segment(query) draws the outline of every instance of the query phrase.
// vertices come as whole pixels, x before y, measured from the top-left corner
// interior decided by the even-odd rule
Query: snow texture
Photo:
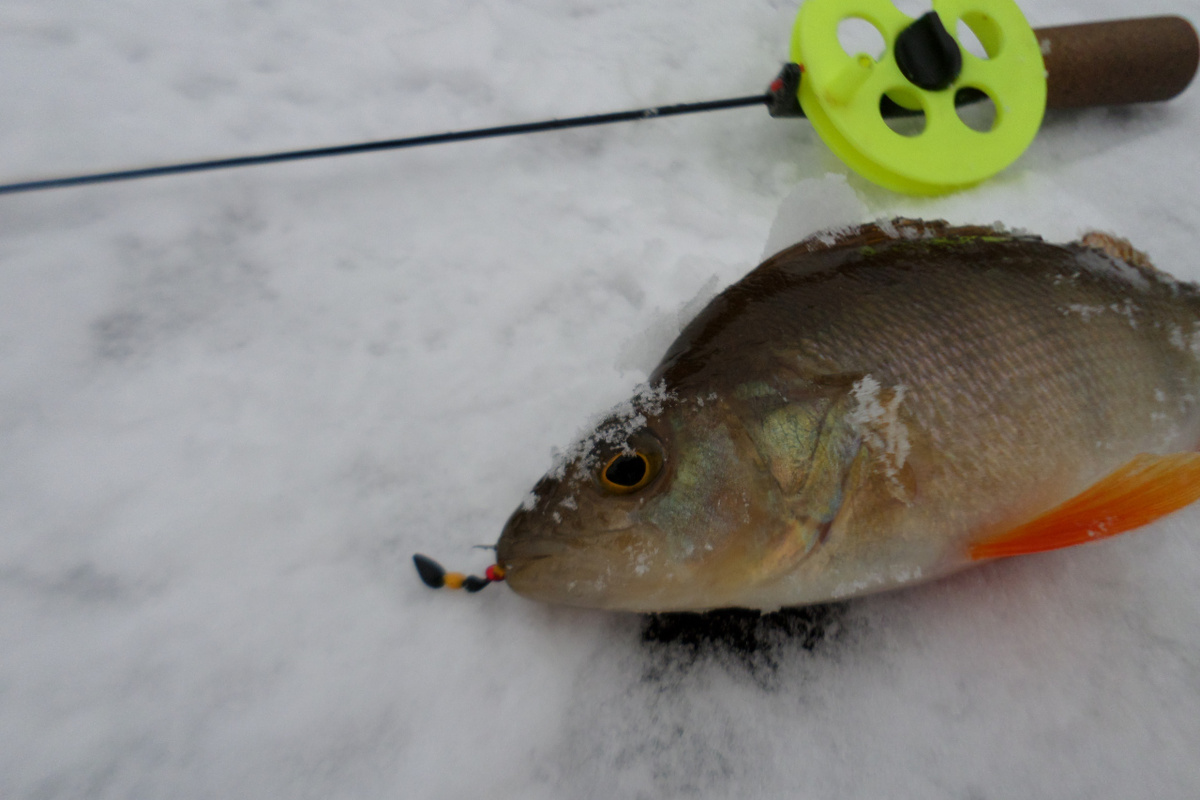
[[[1121,234],[1179,279],[1198,280],[1200,88],[1164,105],[1051,113],[1033,146],[1012,168],[977,189],[940,199],[906,199],[850,176],[804,123],[746,109],[525,137],[0,198],[0,798],[755,798],[1196,798],[1200,788],[1200,508],[1104,543],[991,564],[946,581],[796,615],[725,618],[718,625],[543,607],[495,586],[478,595],[430,591],[418,582],[409,557],[417,551],[478,574],[505,519],[586,421],[628,397],[690,312],[770,252],[820,227],[896,215],[1009,226],[1063,242],[1094,228]],[[293,0],[119,1],[9,0],[0,7],[0,176],[13,179],[365,140],[760,92],[785,58],[795,3],[632,3],[613,0]],[[1024,1],[1036,26],[1129,16],[1128,3]],[[1150,0],[1135,11],[1200,17],[1198,0]]]

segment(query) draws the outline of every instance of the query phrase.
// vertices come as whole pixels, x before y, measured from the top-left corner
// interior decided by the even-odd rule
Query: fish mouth
[[[499,552],[504,553],[518,552],[522,557],[559,555],[574,551],[591,548],[601,544],[613,534],[628,531],[638,526],[630,525],[623,525],[610,528],[599,529],[582,536],[573,536],[568,539],[561,537],[535,536],[514,536],[507,533],[502,534],[496,546]]]
[[[592,561],[596,555],[608,552],[608,548],[602,546],[610,531],[604,531],[590,536],[566,540],[544,536],[528,537],[517,537],[502,535],[497,545],[497,562],[512,575],[557,560],[561,563],[577,564]]]
[[[569,552],[572,548],[563,542],[547,538],[540,538],[513,540],[505,541],[503,537],[498,545],[498,561],[509,563],[515,560],[528,561],[540,560]]]
[[[638,527],[635,523],[623,520],[621,524],[600,528],[594,528],[586,533],[570,530],[550,536],[533,532],[525,525],[526,513],[518,512],[508,522],[502,532],[496,545],[498,561],[506,563],[513,559],[538,560],[553,556],[560,556],[596,547],[614,534],[618,534]]]

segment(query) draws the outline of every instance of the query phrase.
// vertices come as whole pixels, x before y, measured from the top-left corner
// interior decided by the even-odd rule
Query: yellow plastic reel
[[[1019,157],[1035,137],[1044,113],[1046,98],[1045,68],[1036,36],[1013,0],[933,0],[932,5],[948,32],[954,35],[960,19],[973,31],[989,57],[975,57],[959,44],[963,62],[961,72],[949,88],[929,92],[909,82],[896,63],[892,45],[913,20],[887,0],[805,0],[796,19],[790,49],[791,59],[804,68],[798,98],[805,113],[828,146],[853,169],[874,182],[895,191],[921,195],[942,194],[969,187],[1001,171]],[[838,40],[839,23],[857,17],[876,27],[888,47],[878,61],[866,54],[847,55]],[[995,106],[995,119],[990,131],[976,131],[961,120],[955,105],[955,94],[966,87],[983,91]],[[879,108],[885,93],[894,103],[925,113],[925,128],[915,136],[902,135],[887,125]]]

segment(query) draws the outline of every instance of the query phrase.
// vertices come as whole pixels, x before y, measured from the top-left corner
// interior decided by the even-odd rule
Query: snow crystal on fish
[[[898,477],[907,460],[911,448],[907,426],[898,417],[899,408],[906,395],[906,388],[902,383],[892,387],[892,396],[886,403],[880,402],[881,384],[870,375],[866,375],[853,385],[851,393],[857,405],[848,416],[848,420],[859,432],[866,444],[878,453],[885,473],[892,485],[893,494],[900,500],[907,502],[909,492]]]
[[[619,403],[608,412],[593,419],[585,429],[591,432],[579,438],[567,450],[553,452],[553,465],[547,476],[562,480],[569,465],[577,461],[586,470],[596,465],[596,446],[627,447],[627,438],[645,427],[648,415],[653,416],[661,413],[666,402],[673,398],[660,381],[654,386],[644,383],[637,386],[632,397]]]

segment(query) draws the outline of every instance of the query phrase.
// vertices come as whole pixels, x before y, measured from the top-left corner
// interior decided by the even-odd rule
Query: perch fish
[[[640,391],[562,456],[505,525],[496,558],[517,593],[544,602],[642,612],[683,611],[733,607],[768,610],[853,597],[930,580],[990,559],[1081,544],[1143,525],[1200,498],[1200,290],[1157,270],[1126,242],[1099,233],[1065,246],[997,229],[900,219],[814,236],[774,256],[716,297],[681,333]]]

